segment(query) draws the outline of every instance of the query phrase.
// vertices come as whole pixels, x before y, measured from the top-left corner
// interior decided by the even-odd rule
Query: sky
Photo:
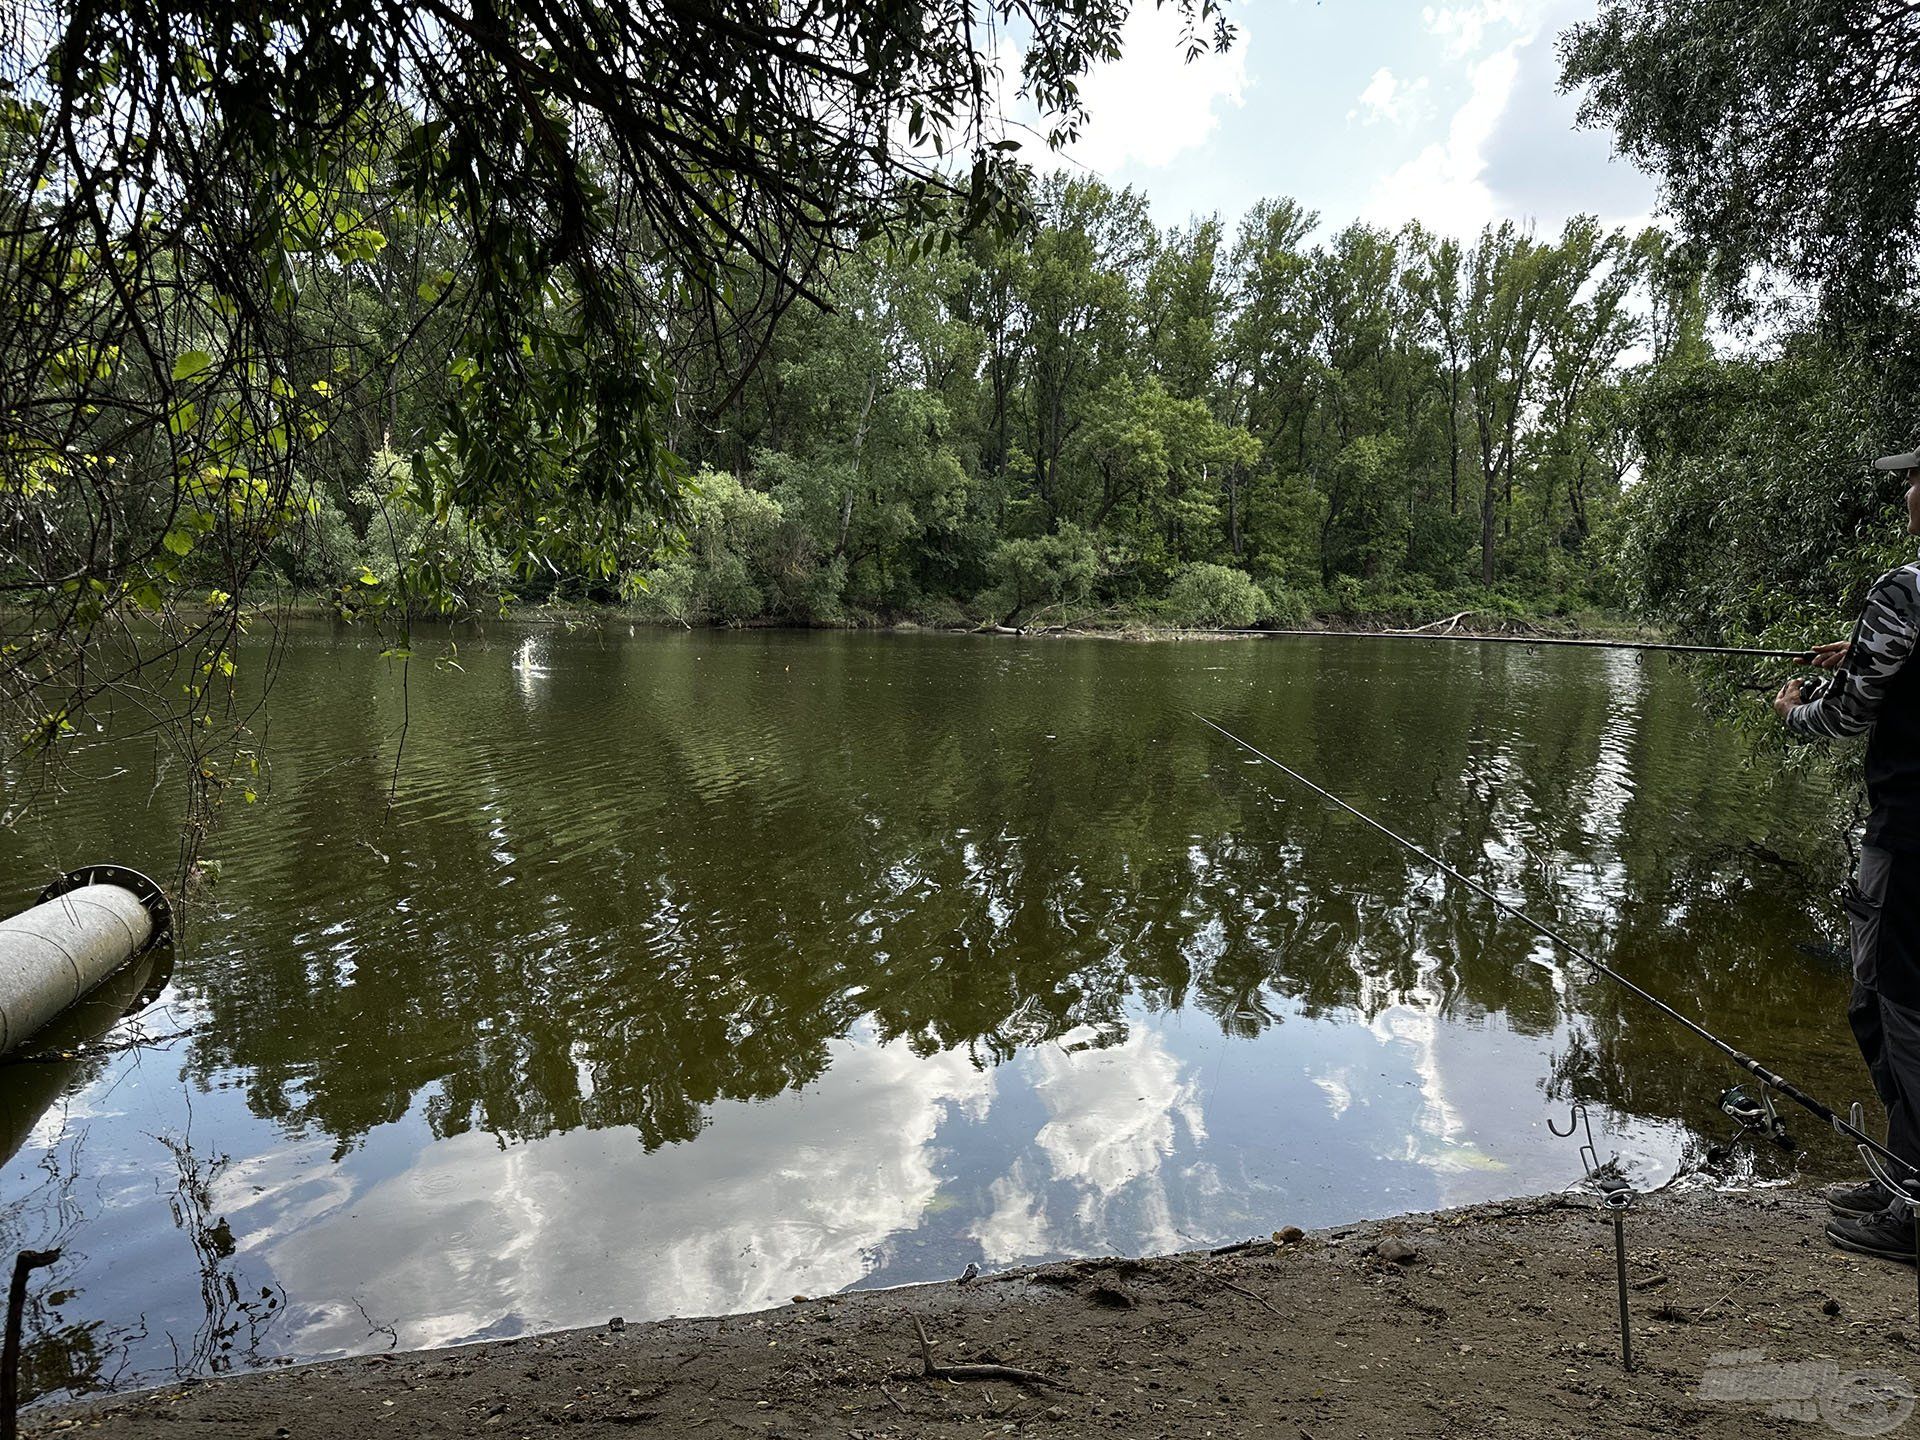
[[[1238,0],[1227,7],[1240,35],[1231,52],[1186,64],[1177,44],[1178,13],[1136,0],[1121,60],[1097,69],[1082,86],[1092,120],[1065,162],[1146,191],[1165,226],[1217,212],[1231,223],[1261,197],[1292,195],[1334,229],[1356,218],[1392,227],[1416,219],[1437,232],[1471,236],[1487,223],[1510,219],[1551,235],[1573,214],[1591,213],[1610,225],[1644,225],[1658,209],[1654,183],[1613,151],[1609,134],[1575,128],[1576,96],[1557,94],[1556,38],[1567,26],[1593,16],[1597,0],[1466,0],[1460,4],[1395,0]]]

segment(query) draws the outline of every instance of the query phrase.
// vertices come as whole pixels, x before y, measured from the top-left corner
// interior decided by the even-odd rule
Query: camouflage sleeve
[[[1846,662],[1822,697],[1789,710],[1785,723],[1791,732],[1810,738],[1835,739],[1863,735],[1873,724],[1889,682],[1913,652],[1920,629],[1920,566],[1907,565],[1882,576],[1870,590]]]

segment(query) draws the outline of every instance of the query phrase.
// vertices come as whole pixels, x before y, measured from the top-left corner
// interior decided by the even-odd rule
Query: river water
[[[1844,1022],[1844,968],[1807,950],[1831,911],[1797,821],[1821,801],[1704,716],[1686,669],[1625,653],[1324,640],[1138,644],[939,636],[518,629],[420,638],[407,672],[372,637],[318,625],[292,629],[259,733],[267,774],[257,806],[228,801],[190,927],[171,957],[121,982],[96,1030],[145,987],[161,991],[109,1035],[155,1043],[68,1064],[0,1068],[0,1243],[64,1250],[28,1312],[28,1388],[43,1395],[602,1321],[731,1311],[1069,1254],[1168,1252],[1270,1231],[1562,1188],[1582,1173],[1575,1144],[1548,1131],[1587,1100],[1600,1149],[1646,1186],[1684,1177],[1784,1178],[1794,1161],[1745,1149],[1709,1166],[1726,1066],[1525,930],[1198,724],[1200,710],[1384,819],[1831,1099],[1865,1090]],[[83,751],[63,796],[0,833],[11,910],[60,869],[103,857],[169,874],[179,792],[146,741]],[[1833,1169],[1839,1152],[1807,1123],[1812,1169]]]

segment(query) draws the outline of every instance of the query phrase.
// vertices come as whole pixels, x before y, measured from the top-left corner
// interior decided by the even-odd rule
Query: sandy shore
[[[1626,1218],[1636,1371],[1620,1368],[1611,1221],[1589,1199],[1552,1197],[1346,1226],[1234,1253],[1057,1263],[968,1281],[807,1299],[760,1314],[589,1329],[441,1351],[363,1358],[36,1410],[23,1419],[28,1435],[100,1427],[118,1436],[275,1437],[703,1435],[888,1440],[927,1436],[1331,1437],[1578,1436],[1654,1433],[1717,1436],[1920,1433],[1911,1398],[1920,1373],[1914,1270],[1836,1253],[1818,1235],[1824,1205],[1806,1190],[1646,1197]],[[954,1376],[928,1376],[914,1322],[924,1326],[935,1365],[962,1367]]]

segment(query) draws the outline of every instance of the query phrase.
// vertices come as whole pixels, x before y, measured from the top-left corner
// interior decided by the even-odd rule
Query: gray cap
[[[1920,451],[1883,456],[1873,461],[1873,468],[1882,471],[1905,471],[1920,468]]]

